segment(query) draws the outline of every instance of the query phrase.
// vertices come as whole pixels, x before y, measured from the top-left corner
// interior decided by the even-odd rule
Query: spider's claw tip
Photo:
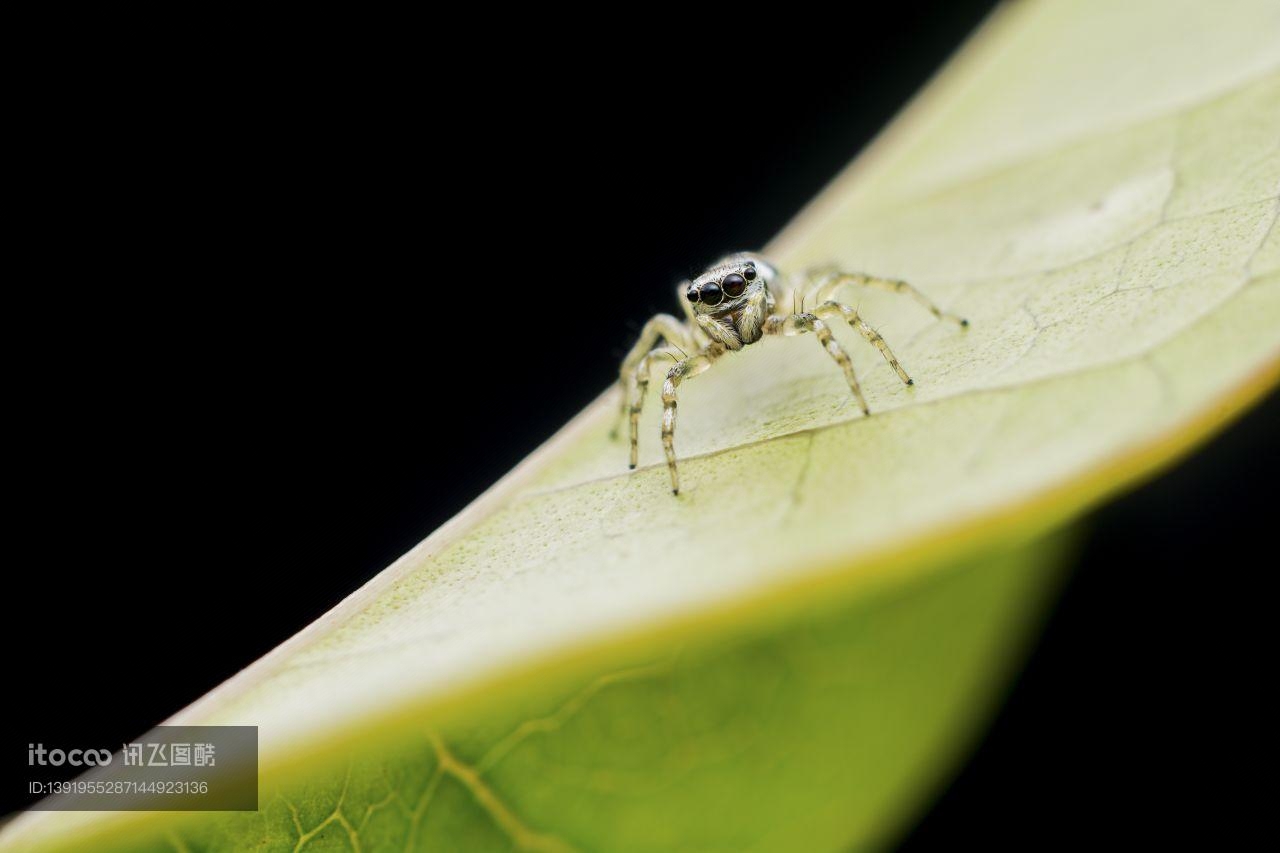
[[[637,464],[633,463],[629,463],[629,466],[628,466],[630,470],[635,470]]]
[[[913,378],[908,378],[905,384],[908,386],[912,386],[915,384]]]
[[[961,328],[967,328],[971,325],[967,318],[961,318],[960,323]]]
[[[865,407],[862,409],[864,416],[869,417],[871,414],[869,407]]]
[[[679,490],[673,487],[672,492],[673,496],[678,496],[679,494]]]

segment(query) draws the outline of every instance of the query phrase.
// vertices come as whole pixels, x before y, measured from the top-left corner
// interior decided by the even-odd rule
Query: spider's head
[[[757,255],[742,253],[725,257],[696,278],[687,287],[685,297],[690,303],[698,325],[713,339],[734,351],[760,339],[764,321],[772,310],[773,298],[768,285],[777,280],[778,272],[766,261]]]

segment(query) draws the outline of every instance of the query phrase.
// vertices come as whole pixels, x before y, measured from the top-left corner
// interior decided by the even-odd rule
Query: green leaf
[[[1064,526],[1094,504],[1179,457],[1275,384],[1280,368],[1280,17],[1273,3],[1088,2],[1014,4],[1000,14],[877,142],[768,248],[787,269],[827,263],[908,280],[973,322],[967,331],[937,324],[914,303],[880,292],[857,297],[918,382],[906,389],[849,329],[835,332],[848,344],[875,415],[862,418],[836,370],[812,338],[768,339],[682,386],[678,440],[685,490],[677,500],[667,488],[654,405],[642,421],[641,469],[627,473],[625,447],[607,437],[617,400],[610,391],[487,495],[308,629],[172,720],[261,726],[263,808],[254,814],[29,813],[0,833],[5,847],[40,849],[308,849],[844,849],[884,842],[938,785],[992,705],[1070,548]],[[281,567],[305,582],[306,566]]]

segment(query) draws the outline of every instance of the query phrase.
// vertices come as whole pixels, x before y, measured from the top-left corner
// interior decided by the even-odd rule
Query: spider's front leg
[[[848,385],[864,415],[869,415],[870,411],[862,392],[851,361],[847,353],[834,338],[827,324],[814,313],[807,312],[784,316],[774,316],[767,320],[764,328],[765,334],[778,334],[789,337],[813,332],[824,349],[843,371]]]
[[[661,435],[670,475],[673,495],[679,495],[679,482],[674,445],[674,434],[677,404],[677,389],[682,381],[705,371],[725,351],[723,347],[712,343],[697,355],[680,361],[669,370],[662,388],[663,411]]]
[[[850,326],[856,330],[878,350],[903,383],[909,386],[914,385],[914,381],[907,373],[880,334],[863,320],[855,309],[850,306],[834,301],[826,301],[815,311],[820,317],[842,316]]]
[[[665,339],[669,343],[686,352],[696,349],[690,328],[670,314],[657,314],[645,324],[637,341],[622,361],[619,372],[620,407],[618,417],[610,434],[615,439],[623,421],[631,407],[629,399],[629,382],[636,373],[637,366],[653,349],[659,338]]]
[[[816,304],[828,303],[841,287],[853,285],[883,290],[908,295],[932,313],[937,319],[953,322],[963,328],[969,325],[968,320],[956,314],[944,310],[913,286],[902,280],[880,278],[860,273],[853,273],[830,269],[825,269],[809,275],[809,279],[812,283],[806,297]]]
[[[662,347],[650,351],[642,357],[635,369],[634,380],[635,391],[629,408],[630,432],[630,447],[629,466],[632,470],[638,465],[638,426],[651,377],[651,369],[653,365],[667,359],[678,364],[687,354],[677,352],[669,347]]]

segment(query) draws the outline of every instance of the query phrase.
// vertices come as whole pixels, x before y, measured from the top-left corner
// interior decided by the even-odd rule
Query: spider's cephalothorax
[[[684,297],[691,306],[694,322],[709,338],[730,350],[737,350],[760,339],[764,333],[764,323],[773,311],[774,301],[770,285],[777,284],[778,274],[772,265],[759,256],[743,253],[726,257],[691,282],[685,289]]]
[[[905,385],[914,384],[877,331],[869,327],[854,308],[832,299],[842,287],[856,285],[885,289],[910,295],[937,317],[967,326],[967,320],[943,310],[906,282],[829,269],[808,274],[787,287],[792,304],[800,306],[797,313],[777,313],[775,294],[781,295],[786,283],[774,265],[755,253],[737,253],[723,258],[693,280],[680,285],[678,290],[687,320],[660,313],[649,321],[621,366],[622,416],[630,418],[630,466],[636,467],[638,452],[638,424],[653,365],[669,359],[672,363],[662,387],[663,411],[662,438],[674,495],[680,493],[674,441],[678,384],[704,371],[727,352],[741,349],[767,335],[795,336],[811,332],[841,369],[864,415],[870,413],[847,353],[832,335],[825,320],[839,316],[877,348]],[[659,338],[665,339],[667,345],[654,348]]]

